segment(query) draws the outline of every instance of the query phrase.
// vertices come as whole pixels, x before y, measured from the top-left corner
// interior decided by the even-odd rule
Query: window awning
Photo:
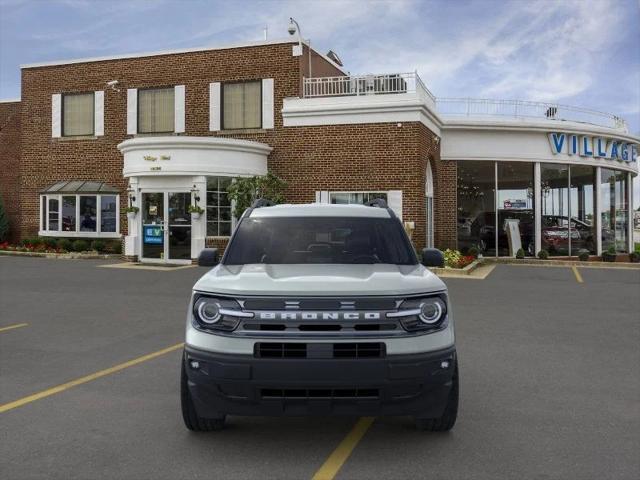
[[[94,181],[72,180],[68,181],[57,182],[45,189],[41,190],[41,194],[53,193],[60,194],[87,194],[91,193],[96,194],[116,194],[120,193],[120,189],[109,185],[104,182]]]

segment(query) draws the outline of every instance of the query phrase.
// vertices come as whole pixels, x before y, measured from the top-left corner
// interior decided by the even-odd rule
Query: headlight
[[[435,297],[426,300],[420,304],[420,312],[419,317],[422,322],[428,325],[432,325],[436,324],[441,320],[446,308],[443,302],[439,298]]]
[[[386,313],[388,318],[397,318],[407,331],[431,330],[438,330],[446,326],[447,318],[447,298],[445,293],[428,297],[406,299],[401,304],[398,311]]]
[[[242,318],[252,318],[254,313],[242,311],[238,302],[233,299],[216,297],[195,293],[192,311],[195,326],[205,329],[231,331],[235,329]]]

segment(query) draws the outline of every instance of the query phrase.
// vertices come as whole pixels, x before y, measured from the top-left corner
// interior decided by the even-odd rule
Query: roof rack
[[[275,202],[265,198],[260,198],[255,200],[251,206],[252,209],[264,207],[274,206]]]
[[[384,208],[386,209],[389,208],[387,203],[385,199],[379,198],[375,198],[371,200],[370,200],[365,203],[366,206]]]

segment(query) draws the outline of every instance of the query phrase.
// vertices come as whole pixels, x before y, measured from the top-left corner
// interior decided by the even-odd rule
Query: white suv
[[[203,431],[222,429],[226,415],[414,415],[418,428],[433,431],[451,430],[456,420],[458,404],[458,373],[452,312],[445,284],[425,267],[442,265],[442,252],[425,248],[420,263],[401,223],[384,201],[377,199],[370,206],[313,204],[272,206],[260,200],[244,213],[219,264],[216,249],[204,249],[198,263],[213,267],[194,286],[186,323],[186,343],[182,365],[181,388],[182,412],[187,429]]]

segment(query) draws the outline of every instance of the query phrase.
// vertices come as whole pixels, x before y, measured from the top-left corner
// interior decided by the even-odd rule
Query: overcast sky
[[[44,61],[262,40],[267,25],[270,40],[287,36],[288,17],[293,16],[301,26],[303,36],[322,52],[332,49],[338,53],[351,73],[417,71],[435,96],[457,96],[552,101],[586,107],[620,115],[628,121],[632,133],[640,134],[640,0],[532,0],[422,1],[402,0],[380,1],[324,0],[285,1],[140,0],[0,0],[0,99],[20,97],[20,64]],[[636,208],[640,203],[640,185],[636,182]]]

